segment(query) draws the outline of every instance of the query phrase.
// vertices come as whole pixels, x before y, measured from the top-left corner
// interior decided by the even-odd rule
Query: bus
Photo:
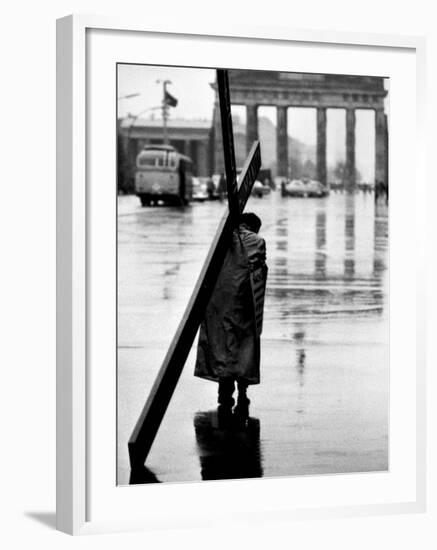
[[[156,205],[160,201],[174,205],[187,205],[192,199],[192,162],[190,158],[179,153],[174,147],[167,145],[152,145],[143,147],[136,159],[135,188],[135,194],[139,197],[142,206]]]

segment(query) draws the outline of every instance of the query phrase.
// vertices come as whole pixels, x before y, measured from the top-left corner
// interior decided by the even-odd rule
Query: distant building
[[[193,162],[193,173],[197,176],[210,176],[212,172],[213,147],[212,142],[211,121],[205,120],[193,120],[169,119],[167,123],[167,131],[170,144],[176,148],[179,152],[190,157]],[[146,119],[140,118],[133,120],[129,118],[119,119],[118,131],[119,135],[119,166],[123,166],[120,178],[128,180],[132,177],[135,166],[135,160],[138,153],[144,146],[163,143],[163,126],[162,119]]]
[[[193,161],[194,176],[210,176],[215,173],[219,173],[223,166],[214,165],[215,140],[211,121],[203,121],[175,119],[168,121],[168,134],[170,143],[180,152],[190,157]],[[134,120],[126,118],[119,120],[119,185],[122,189],[131,190],[133,182],[132,178],[137,154],[146,145],[159,144],[163,142],[162,119],[140,119]],[[262,144],[262,153],[263,167],[271,169],[276,176],[276,129],[274,125],[268,118],[260,117],[259,122],[259,131]],[[237,117],[233,124],[236,160],[237,167],[243,166],[246,156],[246,127]],[[289,136],[289,156],[291,165],[300,164],[302,158],[315,157],[314,146],[307,145]],[[221,134],[218,138],[221,143]]]

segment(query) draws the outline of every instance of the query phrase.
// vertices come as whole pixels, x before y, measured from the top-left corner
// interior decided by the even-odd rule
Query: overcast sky
[[[135,116],[143,111],[142,117],[147,118],[151,116],[161,118],[159,108],[162,98],[162,84],[158,80],[170,80],[167,90],[178,99],[178,106],[170,109],[171,118],[198,119],[211,120],[214,100],[214,92],[209,84],[215,81],[215,70],[201,69],[122,64],[118,66],[118,106],[119,116],[123,117],[130,113]],[[372,111],[356,111],[356,158],[357,166],[364,179],[372,181],[374,177],[374,115]],[[327,150],[328,164],[332,165],[338,160],[345,160],[345,111],[340,109],[328,109]],[[316,109],[294,109],[289,109],[288,134],[310,145],[316,145]],[[276,126],[276,116],[274,107],[259,107],[259,116],[268,116]],[[232,112],[245,121],[245,107],[235,107]],[[125,98],[125,96],[139,92],[139,96],[132,98]]]

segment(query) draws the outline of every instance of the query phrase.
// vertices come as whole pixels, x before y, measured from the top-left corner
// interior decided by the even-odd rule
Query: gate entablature
[[[383,78],[377,77],[342,75],[321,75],[302,73],[286,73],[270,71],[257,71],[233,70],[229,72],[232,97],[232,103],[246,105],[250,104],[295,107],[318,107],[333,108],[376,109],[384,107],[384,99],[387,93],[384,87]]]

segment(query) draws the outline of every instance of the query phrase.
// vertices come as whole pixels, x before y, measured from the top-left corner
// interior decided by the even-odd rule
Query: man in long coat
[[[265,240],[258,235],[262,221],[252,212],[241,215],[239,227],[234,230],[231,245],[226,257],[211,298],[207,307],[205,317],[201,325],[197,351],[197,358],[194,375],[199,377],[218,382],[218,393],[219,411],[225,409],[230,410],[234,404],[233,396],[236,381],[238,388],[238,398],[237,407],[244,410],[248,408],[249,400],[246,395],[247,385],[260,383],[260,337],[265,286],[267,272]]]

